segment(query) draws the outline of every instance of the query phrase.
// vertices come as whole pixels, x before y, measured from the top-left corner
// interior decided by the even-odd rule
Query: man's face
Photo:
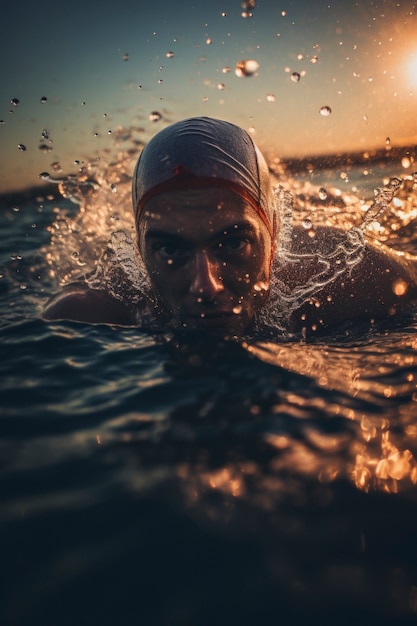
[[[244,331],[263,304],[269,292],[271,256],[271,237],[265,225],[254,209],[242,199],[230,191],[216,188],[205,188],[196,190],[177,191],[156,196],[147,202],[142,210],[139,226],[139,247],[156,297],[160,306],[170,314],[179,327],[196,330],[203,329],[234,334]]]

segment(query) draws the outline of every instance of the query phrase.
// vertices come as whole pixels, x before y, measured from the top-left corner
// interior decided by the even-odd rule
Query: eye
[[[248,242],[246,239],[238,238],[233,238],[226,241],[226,247],[232,250],[236,250],[236,251],[244,249],[248,244]]]
[[[246,238],[234,237],[230,237],[219,243],[218,246],[220,250],[231,252],[243,252],[249,244],[249,242]]]
[[[167,260],[171,259],[176,260],[181,260],[186,258],[188,251],[185,247],[183,247],[171,242],[156,242],[153,247],[154,250],[162,259]]]

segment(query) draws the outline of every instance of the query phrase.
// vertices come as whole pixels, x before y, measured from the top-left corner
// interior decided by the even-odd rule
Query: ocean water
[[[156,331],[69,322],[45,322],[40,315],[47,298],[69,280],[97,266],[96,280],[123,285],[125,280],[140,283],[128,243],[134,229],[129,204],[129,172],[132,154],[126,150],[112,163],[98,165],[27,197],[5,198],[2,202],[0,416],[1,442],[0,507],[1,623],[9,626],[142,625],[350,624],[354,623],[413,624],[417,618],[417,312],[370,326],[347,325],[328,335],[306,340],[277,331],[275,335],[226,341]],[[326,167],[313,172],[293,171],[276,162],[274,172],[292,197],[293,220],[312,230],[317,223],[332,223],[347,228],[367,223],[367,233],[400,250],[417,253],[415,180],[398,161],[382,164]],[[375,210],[375,190],[387,184],[390,177],[401,177],[401,187]]]

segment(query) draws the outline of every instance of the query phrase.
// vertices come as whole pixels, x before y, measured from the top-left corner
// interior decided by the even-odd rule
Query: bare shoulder
[[[380,243],[365,240],[355,263],[345,265],[342,272],[330,266],[340,262],[337,256],[331,254],[339,244],[343,246],[347,236],[345,231],[330,227],[319,227],[312,238],[304,228],[295,228],[291,252],[296,261],[284,264],[280,270],[283,282],[291,289],[305,283],[320,272],[319,261],[315,260],[315,253],[329,260],[329,280],[317,283],[317,289],[300,308],[293,312],[291,322],[294,330],[328,328],[347,321],[380,319],[403,312],[417,300],[417,258],[408,254],[396,251]]]
[[[121,302],[106,292],[89,288],[88,284],[81,282],[77,282],[68,285],[58,294],[53,297],[47,304],[42,317],[47,320],[70,320],[91,323],[102,323],[124,325],[132,325],[136,324],[133,308]]]

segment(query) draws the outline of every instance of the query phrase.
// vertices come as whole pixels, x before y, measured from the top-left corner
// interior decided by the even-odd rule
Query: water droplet
[[[242,9],[248,11],[248,10],[252,10],[256,7],[256,3],[255,0],[242,0],[241,5]]]
[[[233,313],[237,315],[239,315],[242,311],[242,307],[243,309],[242,305],[238,305],[233,308]]]
[[[129,54],[130,53],[125,53],[123,56],[123,61],[128,61],[130,57]]]
[[[313,64],[317,63],[319,59],[317,55],[315,55],[311,57],[310,62]]]
[[[410,158],[408,157],[403,157],[401,160],[401,164],[404,169],[406,169],[410,167],[412,162]]]
[[[222,68],[222,73],[224,73],[225,74],[230,72],[231,70],[232,69],[228,66],[226,66]]]
[[[302,222],[302,224],[303,228],[307,230],[312,228],[312,223],[310,219],[304,219]]]
[[[321,187],[319,190],[319,198],[322,200],[326,200],[328,196],[327,192],[325,188]]]
[[[113,182],[110,186],[112,193],[117,193],[117,187]]]
[[[207,38],[205,43],[208,45],[211,45],[213,41],[212,38],[209,37]]]
[[[330,107],[328,106],[322,106],[319,111],[321,116],[326,117],[331,115],[332,111]]]
[[[236,76],[241,77],[247,77],[252,76],[256,73],[259,68],[258,62],[254,60],[241,60],[236,64],[235,71]]]
[[[45,129],[43,129],[41,133],[42,138],[47,139],[49,139],[49,134],[47,130]]]
[[[300,73],[296,72],[293,72],[291,75],[291,80],[296,83],[300,81],[301,75],[300,77]]]
[[[43,143],[39,145],[39,150],[44,153],[47,153],[52,151],[52,146],[47,146],[49,145]]]
[[[85,100],[84,102],[83,100],[81,103],[81,106],[85,106],[86,104]]]
[[[163,79],[159,79],[158,82],[158,84],[162,84],[163,83]]]
[[[401,279],[395,280],[392,286],[392,289],[395,295],[400,296],[401,296],[405,295],[408,289],[408,286],[407,282]]]
[[[172,265],[174,261],[172,260],[174,259],[168,259],[167,262],[168,265]]]
[[[44,96],[40,98],[40,102],[43,104],[47,102],[47,97]]]
[[[50,178],[50,176],[48,172],[41,172],[43,173],[39,174],[39,178],[43,180],[49,180]]]
[[[266,98],[268,102],[275,102],[276,98],[274,94],[267,94]]]
[[[281,15],[284,17],[288,16],[287,15],[287,11],[286,10],[282,10],[284,11],[281,11]]]
[[[5,121],[4,120],[0,120],[0,125],[5,124]]]
[[[52,163],[51,166],[54,172],[61,172],[62,170],[62,168],[60,162],[56,161]]]
[[[19,99],[15,98],[14,97],[11,101],[11,103],[14,107],[18,107],[20,104],[20,103]]]
[[[162,119],[162,115],[160,112],[156,111],[152,111],[149,115],[149,120],[153,122],[156,122]]]
[[[218,90],[223,90],[225,89],[225,85],[223,83],[219,83],[217,86]]]
[[[18,149],[21,151],[26,151],[27,149],[27,147],[23,144],[18,144]]]
[[[172,51],[168,51],[165,56],[167,57],[165,58],[173,58],[174,56],[174,52]]]
[[[227,15],[227,12],[223,11],[222,13],[221,11],[221,17],[227,17],[228,13]]]

